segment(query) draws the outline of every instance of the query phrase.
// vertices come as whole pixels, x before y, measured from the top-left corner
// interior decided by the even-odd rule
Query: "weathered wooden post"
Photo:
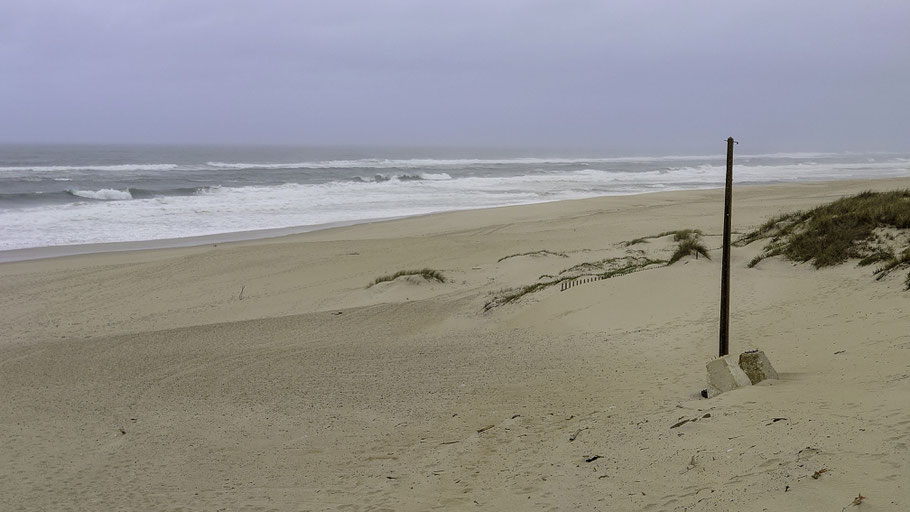
[[[732,207],[733,146],[736,142],[730,136],[727,140],[726,173],[725,202],[724,219],[721,289],[720,325],[719,344],[719,358],[729,354],[729,304],[730,282],[731,211]]]

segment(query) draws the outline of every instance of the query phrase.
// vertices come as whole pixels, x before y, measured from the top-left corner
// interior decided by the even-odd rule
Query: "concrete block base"
[[[739,387],[749,386],[753,385],[750,379],[742,370],[736,360],[734,360],[732,356],[728,355],[709,362],[706,366],[707,370],[707,397],[711,398],[721,393],[732,390]]]
[[[749,378],[753,385],[763,380],[770,379],[778,379],[778,375],[763,351],[759,350],[750,350],[739,355],[739,366]]]

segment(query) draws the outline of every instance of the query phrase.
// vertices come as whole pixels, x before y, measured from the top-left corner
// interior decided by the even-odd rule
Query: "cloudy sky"
[[[595,147],[620,153],[701,152],[732,135],[759,150],[910,150],[910,1],[801,1],[417,0],[247,0],[3,0],[0,11],[0,142],[250,143]]]

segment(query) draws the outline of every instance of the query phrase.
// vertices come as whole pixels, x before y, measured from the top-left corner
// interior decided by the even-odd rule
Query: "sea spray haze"
[[[611,156],[575,153],[402,148],[392,149],[344,147],[307,148],[293,147],[50,146],[0,145],[0,250],[77,244],[166,239],[221,233],[362,221],[446,211],[613,195],[722,186],[724,155],[684,156]],[[736,156],[736,183],[745,184],[903,176],[910,174],[910,154],[801,153]]]

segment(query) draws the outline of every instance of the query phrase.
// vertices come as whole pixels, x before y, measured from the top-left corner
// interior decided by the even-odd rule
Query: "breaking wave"
[[[111,200],[126,200],[133,199],[133,197],[129,190],[102,189],[100,190],[67,190],[68,193],[74,196],[89,199],[110,201]]]
[[[438,181],[453,180],[452,176],[446,173],[421,173],[417,174],[408,174],[394,175],[376,174],[371,177],[354,176],[351,180],[357,182],[372,182],[403,181]]]

